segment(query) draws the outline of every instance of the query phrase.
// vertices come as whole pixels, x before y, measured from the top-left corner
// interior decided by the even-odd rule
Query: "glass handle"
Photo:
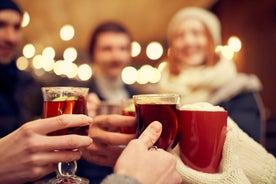
[[[77,163],[76,161],[73,161],[69,162],[59,162],[58,165],[58,174],[63,177],[70,177],[75,175],[77,168]]]

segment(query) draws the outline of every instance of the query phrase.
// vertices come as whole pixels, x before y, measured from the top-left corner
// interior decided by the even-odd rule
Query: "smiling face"
[[[15,55],[17,46],[21,40],[21,26],[22,16],[17,12],[13,10],[7,10],[9,9],[5,10],[1,10],[0,13],[0,63],[3,64],[9,64],[12,60]]]
[[[206,61],[210,45],[210,37],[206,28],[204,24],[200,21],[194,18],[186,18],[178,24],[175,28],[171,39],[170,50],[170,56],[172,60],[181,66],[196,66],[201,65],[206,63]]]
[[[124,67],[128,65],[131,59],[130,46],[130,39],[128,35],[123,33],[113,32],[102,32],[104,33],[100,33],[98,37],[95,45],[94,56],[94,61],[96,65],[102,74],[111,79],[120,77],[122,71]]]

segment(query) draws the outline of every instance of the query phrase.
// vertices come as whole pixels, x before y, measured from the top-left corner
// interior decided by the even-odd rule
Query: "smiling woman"
[[[223,55],[217,55],[214,48],[221,43],[221,32],[219,19],[212,13],[206,10],[194,7],[190,7],[178,11],[171,21],[168,28],[168,38],[170,51],[168,57],[168,64],[163,71],[160,83],[160,91],[164,93],[177,93],[181,95],[182,99],[182,104],[186,104],[198,102],[209,102],[215,105],[219,105],[225,108],[228,112],[230,117],[233,118],[242,129],[257,141],[261,141],[261,129],[262,107],[259,102],[260,101],[259,92],[261,89],[261,84],[259,80],[256,76],[237,73],[235,65],[233,61],[224,57]]]

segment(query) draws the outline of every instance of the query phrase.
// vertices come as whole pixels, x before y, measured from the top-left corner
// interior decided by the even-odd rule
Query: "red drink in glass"
[[[161,135],[155,145],[160,148],[166,149],[170,149],[172,146],[174,142],[178,132],[178,121],[177,117],[176,112],[177,111],[176,104],[136,104],[136,108],[138,127],[138,134],[141,134],[151,122],[155,121],[159,121],[162,125],[163,127]]]
[[[75,98],[77,99],[73,99],[70,97],[62,101],[44,101],[43,110],[43,118],[47,118],[57,116],[63,114],[87,114],[86,101],[84,97],[85,96],[79,96]],[[83,126],[85,127],[76,127],[59,130],[54,132],[50,133],[50,135],[61,135],[72,134],[87,135],[88,133],[88,126]]]
[[[121,133],[131,134],[135,134],[136,132],[136,127],[122,127],[121,129]],[[128,111],[123,109],[122,111],[122,115],[127,116],[131,116],[135,117],[136,113],[135,115],[135,111]]]
[[[155,145],[156,146],[163,149],[168,150],[172,149],[178,142],[179,132],[177,112],[177,106],[178,108],[180,98],[179,95],[173,94],[150,94],[146,95],[134,95],[135,108],[137,121],[137,126],[138,136],[142,133],[151,122],[155,121],[159,121],[162,125],[162,132],[160,137],[157,141]]]
[[[121,114],[125,116],[131,116],[135,117],[136,115],[135,111],[134,100],[131,98],[127,98],[129,99],[123,99],[121,102]],[[132,126],[130,127],[121,127],[120,131],[121,133],[130,134],[136,134],[136,130],[137,128],[136,126]]]

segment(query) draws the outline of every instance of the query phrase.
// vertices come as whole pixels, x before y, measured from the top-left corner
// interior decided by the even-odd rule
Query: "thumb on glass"
[[[161,123],[157,121],[153,121],[152,123],[148,125],[148,126],[139,137],[138,139],[142,141],[147,148],[148,149],[152,147],[158,139],[160,137],[162,130],[162,125]]]

